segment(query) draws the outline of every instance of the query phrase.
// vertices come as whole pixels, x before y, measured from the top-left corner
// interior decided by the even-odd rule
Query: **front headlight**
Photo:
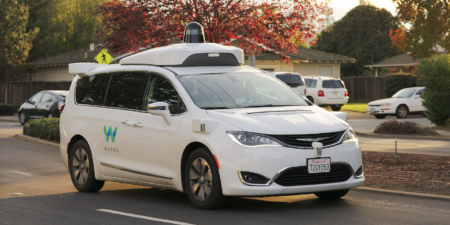
[[[382,107],[388,106],[391,106],[391,104],[389,103],[385,103],[380,105]]]
[[[345,134],[343,139],[343,143],[352,142],[357,142],[358,140],[355,133],[354,132],[350,127],[347,132]]]
[[[237,131],[227,131],[226,133],[228,134],[233,141],[242,146],[247,147],[255,147],[272,146],[270,147],[279,146],[283,146],[281,143],[271,138],[259,134],[245,133],[247,132]]]

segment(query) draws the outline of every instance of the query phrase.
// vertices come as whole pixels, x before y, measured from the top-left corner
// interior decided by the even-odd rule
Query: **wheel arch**
[[[410,110],[408,106],[404,103],[402,103],[398,105],[396,109],[396,113],[397,111],[397,109],[401,106],[405,106],[407,109],[409,113],[410,111]]]
[[[209,148],[208,147],[208,146],[200,142],[196,141],[188,144],[185,148],[182,154],[180,165],[180,170],[182,186],[183,191],[186,192],[185,187],[185,183],[184,179],[185,173],[185,169],[187,161],[192,152],[193,152],[197,149],[203,147],[207,149],[210,153],[212,156],[213,154]]]
[[[71,138],[71,139],[68,144],[67,151],[67,159],[69,156],[69,152],[77,141],[82,140],[84,140],[89,146],[89,144],[86,139],[81,135],[77,134],[75,135]]]

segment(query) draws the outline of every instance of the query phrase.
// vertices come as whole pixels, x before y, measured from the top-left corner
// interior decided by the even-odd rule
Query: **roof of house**
[[[339,61],[352,62],[356,61],[356,59],[336,54],[310,49],[299,48],[297,53],[295,54],[286,54],[292,59],[290,60],[315,61]],[[263,53],[263,54],[255,56],[256,60],[280,60],[280,56],[279,54],[267,53]]]
[[[62,66],[70,64],[68,63],[87,62],[95,62],[95,56],[103,49],[101,48],[96,48],[92,51],[91,52],[89,46],[78,49],[66,52],[53,56],[39,60],[38,60],[31,62],[31,64],[37,67],[45,67]],[[111,55],[115,58],[122,55],[123,54],[113,54]],[[117,63],[118,61],[116,60],[111,63]]]
[[[366,65],[363,67],[388,67],[405,66],[414,65],[418,64],[419,60],[415,60],[411,57],[409,53],[405,53],[400,55],[399,55],[388,58],[372,64],[370,65]]]

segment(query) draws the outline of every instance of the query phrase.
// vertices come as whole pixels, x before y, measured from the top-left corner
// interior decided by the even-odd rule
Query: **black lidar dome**
[[[203,28],[200,23],[194,22],[189,22],[191,23],[187,24],[185,28],[183,42],[186,43],[205,43],[205,40]]]

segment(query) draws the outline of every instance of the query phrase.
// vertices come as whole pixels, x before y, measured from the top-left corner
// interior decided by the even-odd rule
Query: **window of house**
[[[318,65],[318,75],[323,76],[327,76],[332,77],[333,75],[333,66],[331,65]]]

